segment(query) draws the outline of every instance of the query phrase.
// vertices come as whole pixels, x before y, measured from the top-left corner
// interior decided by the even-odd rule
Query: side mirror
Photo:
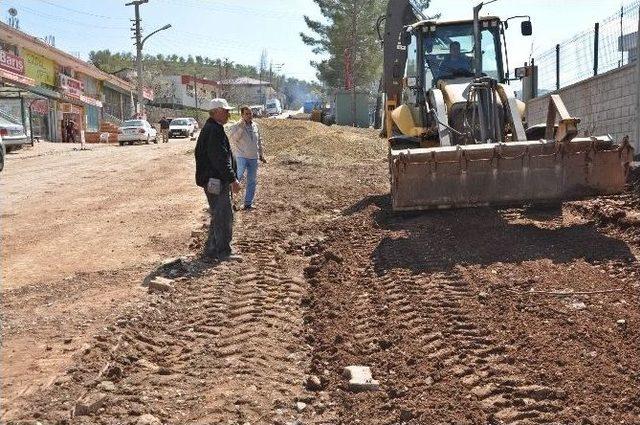
[[[433,43],[433,39],[431,37],[427,37],[425,40],[425,51],[428,53],[432,53],[434,45]]]
[[[401,34],[401,45],[406,47],[410,45],[412,40],[412,36],[410,32],[406,31],[402,33]]]
[[[523,36],[531,36],[532,34],[532,25],[531,21],[525,21],[521,22],[521,32]]]

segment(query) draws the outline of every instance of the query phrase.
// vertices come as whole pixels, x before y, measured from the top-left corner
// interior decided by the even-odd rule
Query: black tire
[[[124,146],[124,142],[120,141],[119,144],[119,146]]]

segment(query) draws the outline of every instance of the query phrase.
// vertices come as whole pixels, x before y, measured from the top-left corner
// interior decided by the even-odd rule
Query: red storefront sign
[[[84,92],[84,84],[83,82],[70,77],[63,74],[59,74],[59,87],[68,95],[74,97],[80,97]]]
[[[154,90],[152,89],[147,87],[143,87],[143,97],[148,100],[151,101],[155,100],[154,99]]]
[[[44,100],[37,100],[32,102],[31,105],[31,111],[34,113],[45,116],[48,115],[49,111],[49,105],[48,101],[43,99]]]
[[[24,61],[22,58],[4,50],[0,50],[0,68],[11,72],[20,75],[24,75],[25,71]]]

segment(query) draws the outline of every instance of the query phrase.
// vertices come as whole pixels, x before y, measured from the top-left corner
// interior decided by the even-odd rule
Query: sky
[[[319,9],[311,0],[150,0],[140,8],[144,35],[169,23],[173,27],[149,38],[144,47],[144,53],[155,54],[199,55],[214,58],[227,58],[237,63],[257,66],[263,49],[267,50],[270,60],[275,64],[283,64],[282,73],[297,79],[315,80],[315,71],[308,62],[316,58],[309,47],[302,43],[299,33],[307,30],[302,15],[320,19]],[[123,5],[128,1],[108,0],[0,0],[0,16],[5,23],[8,17],[7,10],[12,7],[17,9],[21,30],[39,37],[54,35],[57,47],[87,60],[90,50],[108,49],[113,52],[122,51],[135,52],[131,38],[130,21],[134,16],[134,8]],[[527,61],[532,50],[543,51],[587,28],[592,28],[594,23],[617,12],[623,2],[615,0],[501,0],[485,6],[482,12],[504,18],[516,15],[530,15],[533,23],[533,37],[521,37],[518,24],[509,27],[507,39],[511,69]],[[442,13],[442,19],[470,19],[477,0],[433,0],[427,14]],[[623,4],[628,4],[633,0],[625,0]]]

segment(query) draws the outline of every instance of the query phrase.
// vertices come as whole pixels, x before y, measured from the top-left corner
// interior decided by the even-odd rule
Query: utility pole
[[[143,111],[143,87],[142,80],[143,82],[142,71],[142,32],[139,8],[141,4],[148,3],[149,0],[136,0],[124,5],[129,6],[133,5],[135,9],[135,20],[133,20],[135,26],[132,30],[134,34],[136,50],[136,59],[137,81],[137,90],[138,102],[137,111],[141,118]]]
[[[195,106],[196,112],[198,109],[198,102],[197,83],[197,76],[194,72],[193,76],[194,82],[194,90]]]

